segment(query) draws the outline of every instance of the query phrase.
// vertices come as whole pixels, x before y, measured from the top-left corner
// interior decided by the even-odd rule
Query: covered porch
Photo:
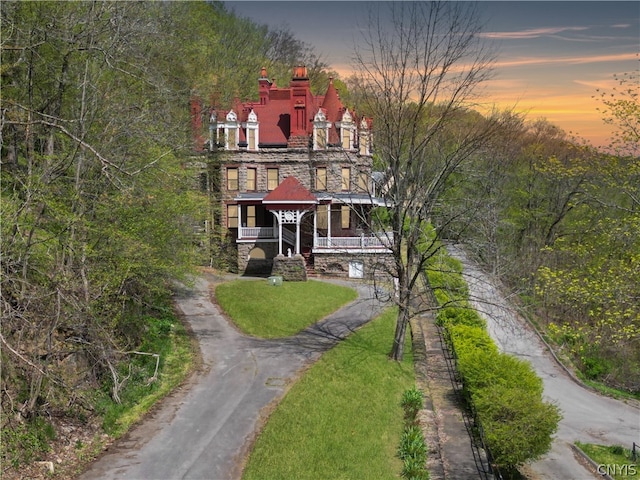
[[[319,256],[389,254],[394,241],[393,232],[370,231],[370,209],[384,205],[381,201],[367,196],[348,193],[311,193],[294,177],[287,177],[276,189],[268,193],[242,193],[234,199],[238,206],[238,224],[236,236],[239,270],[244,271],[244,267],[259,255],[264,265],[271,263],[276,256],[303,256],[308,269],[313,270],[314,260]]]

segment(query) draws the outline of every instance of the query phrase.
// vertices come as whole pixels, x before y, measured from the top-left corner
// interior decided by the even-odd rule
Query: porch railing
[[[320,248],[390,248],[393,243],[393,232],[386,232],[378,234],[362,235],[354,237],[320,237],[316,238],[315,247]]]
[[[273,227],[240,227],[240,238],[276,238],[277,234],[277,230]]]

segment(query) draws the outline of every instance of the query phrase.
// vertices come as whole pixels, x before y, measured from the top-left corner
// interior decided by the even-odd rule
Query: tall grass
[[[285,479],[398,479],[402,468],[402,463],[396,454],[403,426],[403,411],[400,405],[403,392],[415,384],[410,341],[408,337],[404,362],[395,362],[388,359],[394,331],[396,314],[395,309],[389,309],[379,317],[353,334],[346,340],[325,354],[291,389],[268,421],[257,441],[244,472],[243,480]]]
[[[240,329],[247,334],[264,338],[275,338],[293,335],[330,314],[357,297],[357,293],[350,288],[319,281],[297,282],[285,282],[280,286],[270,286],[266,280],[253,281],[238,280],[218,285],[215,294],[218,303]]]

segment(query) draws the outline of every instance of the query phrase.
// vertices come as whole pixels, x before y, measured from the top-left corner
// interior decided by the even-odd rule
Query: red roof
[[[307,189],[303,186],[297,178],[293,176],[288,176],[278,186],[278,187],[265,196],[262,203],[279,204],[289,204],[302,203],[306,204],[313,203],[317,203],[317,198]]]
[[[340,139],[335,123],[341,120],[344,112],[344,107],[341,101],[340,101],[338,93],[333,83],[333,78],[330,77],[329,85],[323,100],[322,107],[326,112],[327,120],[332,123],[329,133],[329,144],[336,144],[340,142]]]
[[[340,144],[339,135],[335,123],[341,121],[345,108],[331,78],[325,95],[312,95],[305,66],[300,66],[295,68],[293,77],[288,87],[277,87],[274,81],[268,79],[266,68],[262,69],[258,80],[260,101],[242,102],[237,98],[232,101],[230,106],[237,115],[240,123],[246,122],[250,112],[254,109],[259,125],[259,143],[264,146],[287,146],[292,136],[310,136],[313,132],[313,120],[320,108],[325,112],[327,119],[332,125],[329,132],[329,144]],[[201,125],[197,123],[197,112],[192,106],[192,116],[193,130],[199,134],[202,129]],[[229,110],[225,110],[219,106],[217,110],[219,120],[223,120]],[[240,142],[246,142],[245,130],[243,127],[240,131]],[[199,138],[199,148],[204,142],[204,138]],[[356,116],[354,111],[354,121]]]

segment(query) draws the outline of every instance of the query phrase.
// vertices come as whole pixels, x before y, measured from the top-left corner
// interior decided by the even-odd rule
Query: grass
[[[599,467],[600,473],[607,473],[616,480],[635,480],[640,479],[640,468],[637,461],[633,461],[630,450],[620,446],[608,446],[576,442],[576,445],[596,463]]]
[[[321,357],[291,389],[271,416],[256,443],[244,472],[243,479],[248,480],[271,478],[300,480],[324,478],[339,479],[398,479],[402,468],[402,463],[396,454],[403,426],[403,411],[400,404],[404,392],[415,384],[410,339],[408,334],[404,362],[395,362],[388,359],[395,326],[395,309],[391,309],[356,332]]]
[[[240,329],[247,334],[264,338],[274,338],[290,336],[302,330],[332,313],[347,303],[356,299],[357,294],[353,289],[329,283],[316,281],[298,282],[285,282],[280,286],[270,286],[266,280],[249,281],[244,279],[221,284],[216,289],[215,295],[220,306]]]
[[[103,427],[106,432],[117,438],[127,431],[131,425],[135,423],[158,401],[175,389],[187,376],[191,370],[194,358],[191,340],[185,328],[172,312],[166,312],[164,317],[156,319],[147,319],[148,323],[153,326],[148,330],[147,341],[140,347],[141,351],[152,352],[160,355],[160,368],[157,380],[149,383],[149,378],[153,375],[156,361],[154,357],[146,356],[132,356],[131,360],[134,364],[134,371],[138,374],[133,376],[121,394],[122,403],[118,404],[106,396],[99,400],[98,408],[103,410]]]

